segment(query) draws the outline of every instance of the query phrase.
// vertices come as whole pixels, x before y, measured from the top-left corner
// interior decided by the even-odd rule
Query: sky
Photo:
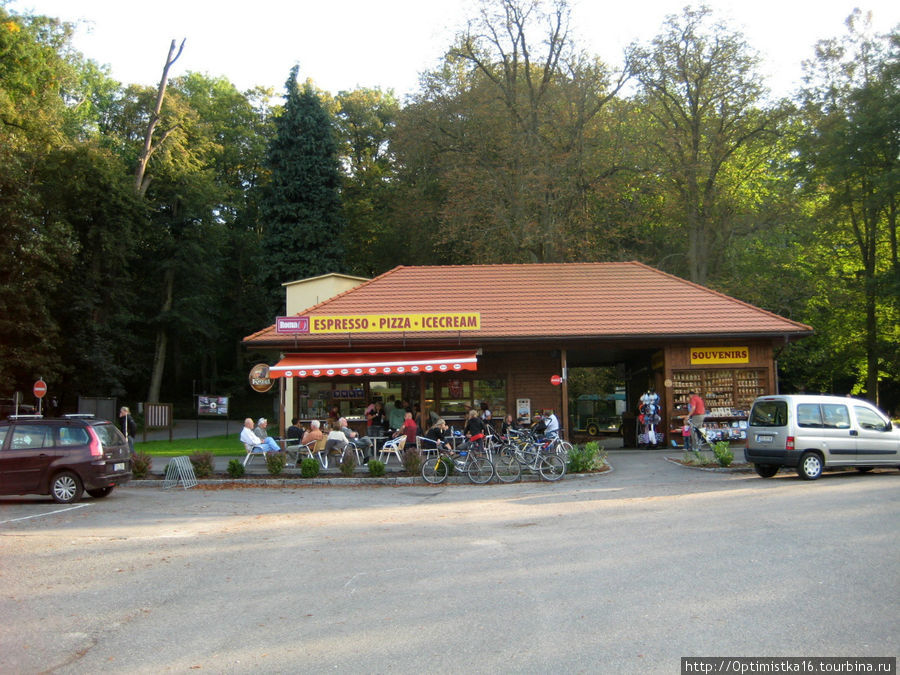
[[[226,77],[242,90],[261,84],[282,93],[291,68],[298,63],[301,81],[310,78],[316,86],[332,93],[363,87],[392,89],[400,98],[416,90],[420,73],[435,67],[467,19],[477,16],[475,0],[240,0],[154,0],[148,3],[133,3],[120,0],[7,0],[7,8],[17,13],[44,14],[79,24],[74,46],[86,56],[111,68],[111,75],[124,84],[157,85],[171,41],[186,39],[184,52],[169,74],[175,76],[191,71]],[[812,57],[816,40],[843,35],[844,21],[855,6],[872,13],[875,31],[886,32],[900,21],[900,5],[894,0],[706,0],[717,18],[740,30],[763,58],[762,71],[775,96],[788,95],[801,83],[801,62]],[[582,48],[614,67],[621,66],[623,48],[632,41],[647,42],[659,32],[668,14],[679,14],[689,0],[571,0],[573,32]]]

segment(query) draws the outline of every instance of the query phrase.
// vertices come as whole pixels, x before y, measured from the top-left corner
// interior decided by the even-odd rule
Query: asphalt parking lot
[[[766,481],[750,473],[715,473],[688,469],[664,461],[665,452],[611,451],[612,473],[550,484],[216,489],[123,488],[106,499],[61,507],[42,497],[0,498],[0,633],[2,673],[301,672],[383,673],[524,672],[677,673],[682,656],[896,656],[900,650],[896,616],[900,598],[900,474],[897,469],[827,474],[816,482],[802,482],[791,472]]]

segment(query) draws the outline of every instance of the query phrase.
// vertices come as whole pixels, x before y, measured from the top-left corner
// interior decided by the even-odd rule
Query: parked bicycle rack
[[[167,489],[181,483],[185,489],[196,486],[198,482],[192,465],[188,456],[175,457],[167,466],[166,475],[163,484],[163,489]]]

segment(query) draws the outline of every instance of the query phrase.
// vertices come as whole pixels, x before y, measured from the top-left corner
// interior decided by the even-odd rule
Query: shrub
[[[245,475],[245,468],[243,464],[240,460],[236,459],[231,459],[229,462],[226,470],[228,475],[232,478],[239,478]]]
[[[190,456],[190,461],[194,468],[194,471],[197,478],[208,478],[213,472],[214,462],[212,453],[205,452],[207,453],[196,453]]]
[[[423,457],[421,451],[415,447],[405,448],[401,454],[404,468],[408,474],[415,476],[420,473],[423,461]]]
[[[385,472],[385,463],[375,459],[371,459],[368,463],[369,472],[372,477],[380,477],[384,476]]]
[[[276,476],[281,474],[284,468],[286,461],[286,453],[282,452],[267,452],[265,456],[268,471],[270,475]]]
[[[582,446],[573,446],[568,456],[568,464],[567,468],[568,472],[581,473],[590,472],[598,468],[605,463],[605,453],[597,441],[591,441]]]
[[[684,452],[683,463],[690,465],[701,466],[709,463],[709,461],[698,449]]]
[[[132,471],[133,479],[143,479],[147,477],[152,467],[152,456],[146,453],[138,452],[132,458]]]
[[[318,460],[312,457],[307,457],[302,460],[300,467],[300,473],[303,478],[314,478],[319,475],[320,467]]]
[[[730,466],[734,458],[734,455],[730,448],[728,441],[718,441],[713,444],[713,452],[720,466],[725,467]]]
[[[351,477],[357,465],[355,455],[351,452],[346,452],[339,465],[339,469],[342,475],[346,477]]]

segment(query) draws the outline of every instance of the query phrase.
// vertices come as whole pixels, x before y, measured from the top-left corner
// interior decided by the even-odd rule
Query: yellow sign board
[[[480,312],[475,312],[455,313],[389,314],[319,316],[313,315],[309,317],[309,334],[344,333],[438,331],[471,331],[480,329]]]
[[[749,363],[749,348],[744,346],[737,346],[735,347],[696,347],[690,348],[690,364],[718,364]]]

